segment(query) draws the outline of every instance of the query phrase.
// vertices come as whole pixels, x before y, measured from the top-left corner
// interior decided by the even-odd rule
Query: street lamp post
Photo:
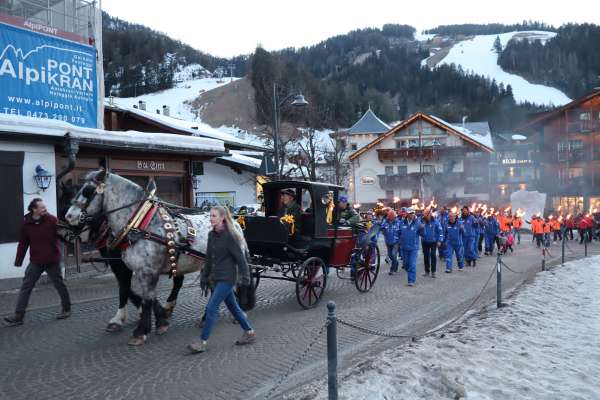
[[[280,110],[286,103],[289,100],[293,97],[294,99],[290,104],[296,107],[303,107],[309,104],[304,97],[301,92],[293,92],[286,96],[283,100],[279,100],[278,86],[276,82],[273,82],[273,134],[274,156],[274,164],[276,172],[275,174],[276,180],[280,180],[281,177],[279,159],[280,161],[279,136],[279,130]]]

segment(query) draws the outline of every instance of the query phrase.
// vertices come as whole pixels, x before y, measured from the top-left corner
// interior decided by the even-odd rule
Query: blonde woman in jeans
[[[220,206],[210,208],[210,222],[213,228],[209,234],[207,248],[207,261],[201,277],[201,287],[205,290],[208,286],[210,281],[214,289],[206,307],[206,318],[200,338],[187,346],[194,353],[206,352],[209,338],[218,318],[219,305],[224,302],[231,313],[238,322],[244,331],[242,337],[234,343],[238,345],[245,345],[254,343],[256,339],[255,332],[237,302],[234,292],[234,288],[236,284],[244,286],[250,285],[250,274],[245,255],[246,244],[243,234],[232,218],[228,209]]]

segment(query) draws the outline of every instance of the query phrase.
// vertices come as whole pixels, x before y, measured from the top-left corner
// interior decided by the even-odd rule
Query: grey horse
[[[136,184],[118,175],[102,170],[88,173],[83,185],[73,200],[64,218],[71,225],[76,226],[85,222],[87,218],[106,218],[111,232],[122,232],[123,228],[129,224],[131,219],[140,205],[149,198],[148,192]],[[165,311],[158,302],[156,288],[160,275],[165,275],[171,272],[170,256],[165,245],[153,240],[149,240],[143,234],[134,235],[133,232],[123,239],[130,244],[122,250],[122,259],[126,266],[133,272],[141,286],[142,306],[141,317],[128,343],[132,345],[144,344],[151,329],[152,311],[156,320],[156,333],[161,334],[167,331],[169,324]],[[206,254],[207,239],[210,226],[208,214],[186,215],[196,233],[194,241],[188,245],[186,241],[189,229],[176,229],[174,241],[179,244],[186,244],[192,255],[180,251],[177,263],[177,273],[181,275],[201,270],[205,264],[202,255]],[[165,223],[157,212],[143,231],[158,238],[167,238]],[[174,216],[172,223],[180,227],[188,227],[182,216]]]

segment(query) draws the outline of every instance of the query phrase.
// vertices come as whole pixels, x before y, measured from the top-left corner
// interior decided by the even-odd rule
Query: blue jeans
[[[408,283],[416,283],[416,265],[418,249],[410,250],[402,249],[403,259],[403,265],[407,272]]]
[[[397,272],[398,270],[397,248],[397,245],[393,244],[386,244],[388,257],[390,258],[391,266],[390,271],[393,272]]]
[[[520,233],[520,229],[518,228],[513,228],[513,234],[516,239],[517,239],[517,243],[520,244],[520,238],[521,240]]]
[[[211,333],[218,318],[219,305],[224,301],[230,312],[239,323],[242,328],[246,331],[253,330],[245,315],[239,306],[235,297],[233,289],[233,285],[225,282],[218,282],[215,287],[206,307],[206,318],[201,335],[201,339],[205,341],[209,338]]]

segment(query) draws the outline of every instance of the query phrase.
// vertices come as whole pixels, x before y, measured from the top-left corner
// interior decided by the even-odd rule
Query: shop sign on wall
[[[139,170],[160,171],[164,171],[166,170],[166,166],[164,161],[144,160],[137,160],[137,169]]]

